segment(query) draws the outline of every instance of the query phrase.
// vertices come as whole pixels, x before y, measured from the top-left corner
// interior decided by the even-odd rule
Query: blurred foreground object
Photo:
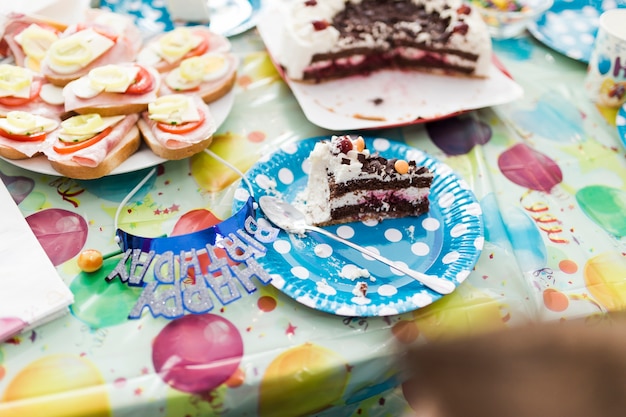
[[[471,416],[492,417],[532,417],[555,416],[581,417],[598,416],[624,416],[626,408],[626,316],[622,315],[567,322],[539,324],[509,329],[471,337],[430,343],[412,349],[403,360],[405,369],[409,370],[408,380],[403,384],[404,395],[418,417],[466,417]]]

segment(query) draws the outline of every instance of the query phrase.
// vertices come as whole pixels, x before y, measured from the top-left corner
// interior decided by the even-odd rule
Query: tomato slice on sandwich
[[[58,125],[58,121],[41,116],[35,115],[28,112],[22,111],[11,111],[6,114],[6,117],[0,119],[0,136],[11,140],[23,142],[37,142],[44,141],[48,133],[56,129]]]
[[[139,70],[135,79],[129,86],[126,91],[126,93],[131,94],[142,94],[147,92],[151,90],[153,85],[153,79],[149,71],[143,66],[137,65]]]
[[[13,134],[0,129],[0,135],[8,139],[17,141],[28,142],[37,142],[45,140],[47,134],[46,132],[42,132],[34,134]]]
[[[18,107],[26,104],[34,100],[39,94],[41,90],[43,82],[42,80],[37,80],[33,79],[31,85],[30,93],[29,97],[18,97],[10,96],[0,97],[0,104],[5,106],[12,107]]]
[[[198,45],[184,56],[183,59],[196,56],[200,56],[206,53],[209,49],[209,35],[202,31],[194,31],[193,34],[197,36],[203,38]]]
[[[114,127],[109,126],[101,132],[90,138],[76,143],[70,142],[64,142],[58,139],[53,148],[57,153],[62,154],[69,154],[88,147],[91,146],[100,141],[110,134]]]
[[[175,123],[175,124],[163,122],[157,122],[157,127],[161,130],[168,133],[177,134],[182,134],[190,132],[194,130],[204,123],[206,117],[204,113],[201,109],[198,109],[199,119],[200,120],[181,123]]]

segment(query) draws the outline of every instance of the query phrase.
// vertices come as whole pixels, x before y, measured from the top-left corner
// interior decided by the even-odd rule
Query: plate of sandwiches
[[[91,179],[138,170],[169,160],[185,159],[206,149],[212,141],[213,135],[226,119],[234,103],[234,88],[239,60],[230,50],[230,40],[202,26],[177,28],[146,40],[129,16],[98,9],[86,9],[84,20],[68,25],[63,25],[40,18],[17,13],[8,15],[0,44],[0,53],[13,61],[0,65],[0,157],[13,164],[32,171],[78,179]]]
[[[278,150],[265,156],[247,172],[246,177],[252,188],[240,187],[235,194],[234,210],[238,210],[252,193],[257,201],[265,195],[277,197],[298,207],[307,217],[308,221],[413,270],[449,281],[456,287],[469,276],[481,252],[484,240],[482,212],[474,195],[465,182],[448,166],[419,150],[385,138],[350,135],[335,135],[307,139],[284,145]],[[368,256],[317,233],[293,234],[281,230],[274,241],[266,244],[267,252],[256,260],[272,277],[272,285],[303,305],[333,314],[344,316],[383,316],[399,314],[427,306],[445,295],[432,290],[414,279]],[[259,209],[257,221],[271,223]]]
[[[340,131],[392,127],[439,119],[467,111],[506,103],[522,97],[523,89],[512,79],[493,54],[488,29],[478,12],[460,0],[449,0],[435,3],[424,1],[379,2],[372,0],[357,2],[322,2],[276,0],[265,7],[257,24],[257,28],[278,71],[290,88],[306,116],[312,123],[327,129]]]

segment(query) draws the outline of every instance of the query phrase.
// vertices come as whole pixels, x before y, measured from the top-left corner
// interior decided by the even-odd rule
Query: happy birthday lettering
[[[279,230],[266,223],[258,224],[253,217],[248,217],[244,224],[244,229],[239,229],[221,238],[214,244],[206,244],[204,248],[193,249],[175,254],[172,250],[157,255],[154,251],[145,252],[140,249],[129,249],[125,251],[122,258],[105,279],[109,283],[116,278],[130,286],[145,288],[128,316],[131,320],[139,318],[146,307],[154,317],[177,318],[188,312],[195,314],[202,314],[212,310],[216,304],[226,305],[242,297],[242,288],[249,294],[257,290],[254,278],[264,285],[270,282],[272,278],[256,260],[266,254],[265,244],[273,242],[278,235]],[[147,280],[146,276],[151,270],[153,279]]]

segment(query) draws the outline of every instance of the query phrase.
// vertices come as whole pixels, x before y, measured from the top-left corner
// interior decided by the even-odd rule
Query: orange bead
[[[404,174],[408,173],[409,169],[409,165],[407,161],[403,160],[397,160],[394,165],[395,170],[400,174]]]
[[[365,148],[365,142],[363,138],[359,136],[358,138],[354,140],[354,145],[356,149],[358,152],[362,152]]]
[[[97,271],[102,267],[103,261],[103,257],[101,252],[97,250],[93,249],[88,249],[81,252],[79,256],[77,261],[79,268],[83,271],[88,273]]]

